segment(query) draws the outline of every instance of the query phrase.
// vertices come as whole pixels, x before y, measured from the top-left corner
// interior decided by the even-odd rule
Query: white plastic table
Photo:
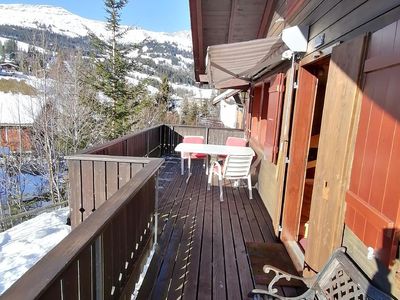
[[[209,155],[213,156],[222,155],[228,156],[229,155],[248,155],[255,156],[255,152],[251,147],[233,146],[206,144],[182,143],[180,143],[175,147],[175,152],[193,153],[197,153]],[[191,174],[189,166],[187,182],[189,181]],[[190,154],[189,157],[190,160]],[[207,168],[208,171],[208,165]]]

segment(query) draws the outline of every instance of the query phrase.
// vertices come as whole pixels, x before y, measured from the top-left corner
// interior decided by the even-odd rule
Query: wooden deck
[[[232,188],[232,182],[226,181],[224,189],[224,202],[219,202],[219,192],[216,178],[210,191],[207,191],[207,178],[200,161],[194,163],[193,174],[188,184],[185,183],[186,176],[180,176],[180,164],[178,158],[167,159],[160,175],[159,226],[159,246],[142,286],[139,298],[144,298],[161,299],[246,299],[248,294],[254,287],[254,282],[248,257],[246,251],[245,242],[276,242],[269,216],[257,192],[254,190],[254,199],[249,201],[247,187]]]

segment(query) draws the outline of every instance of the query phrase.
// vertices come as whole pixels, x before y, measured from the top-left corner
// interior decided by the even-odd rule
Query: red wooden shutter
[[[397,245],[395,228],[399,228],[400,204],[400,108],[398,95],[400,95],[400,52],[398,51],[400,43],[400,35],[396,34],[396,23],[376,32],[371,37],[367,58],[364,65],[365,81],[353,163],[349,190],[346,195],[347,207],[345,221],[348,227],[363,241],[366,246],[374,248],[377,255],[383,262],[390,264],[395,257]],[[397,28],[400,28],[400,22],[397,22]]]
[[[260,108],[262,93],[262,88],[258,86],[254,88],[253,93],[253,97],[251,105],[251,138],[258,140],[259,123],[260,113]]]
[[[259,141],[261,145],[265,145],[267,130],[268,111],[269,107],[268,105],[269,99],[269,92],[270,82],[264,82],[263,84],[262,93],[261,110],[260,108],[261,113],[260,114],[259,135]]]
[[[284,88],[284,74],[280,73],[271,80],[268,92],[269,92],[268,102],[267,123],[265,136],[264,149],[264,154],[266,159],[276,164],[278,154],[279,146],[279,138],[282,109],[283,98]]]

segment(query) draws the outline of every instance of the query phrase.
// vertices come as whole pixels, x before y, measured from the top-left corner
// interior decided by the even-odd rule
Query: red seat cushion
[[[196,153],[192,153],[191,156],[191,158],[197,159],[206,158],[206,154]]]

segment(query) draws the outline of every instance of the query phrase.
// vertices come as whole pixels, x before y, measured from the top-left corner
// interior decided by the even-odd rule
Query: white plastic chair
[[[228,137],[226,141],[225,145],[230,146],[237,146],[244,147],[247,145],[247,141],[245,138],[233,137]],[[226,156],[227,155],[218,155],[218,158],[216,158],[220,161],[221,160],[225,160]]]
[[[208,157],[206,154],[196,153],[188,153],[182,152],[181,155],[181,175],[184,175],[184,160],[187,159],[188,161],[188,171],[190,175],[191,164],[191,160],[194,159],[202,159],[205,161],[206,171],[207,176],[208,174]],[[204,137],[202,136],[185,136],[182,142],[184,143],[203,144],[204,142]]]
[[[234,180],[247,179],[248,183],[249,195],[249,199],[252,199],[252,189],[250,169],[253,157],[254,156],[248,155],[228,155],[225,160],[222,167],[218,161],[215,161],[209,173],[208,182],[208,191],[210,187],[212,179],[212,176],[214,173],[218,175],[220,192],[220,201],[223,201],[223,196],[222,179],[232,179]]]

